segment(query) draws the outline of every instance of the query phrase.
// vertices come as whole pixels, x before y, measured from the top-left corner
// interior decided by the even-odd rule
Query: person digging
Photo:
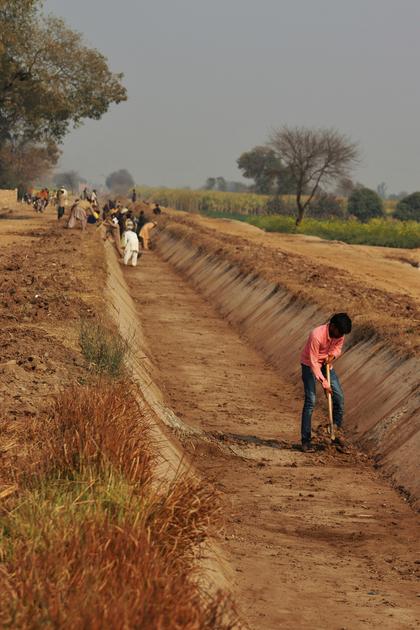
[[[347,313],[339,313],[333,315],[328,323],[317,327],[310,334],[301,355],[302,380],[304,385],[304,404],[302,412],[301,429],[302,452],[314,452],[311,440],[311,420],[316,401],[316,381],[320,382],[326,395],[331,395],[333,409],[332,414],[334,426],[333,432],[336,436],[333,442],[342,446],[341,431],[344,412],[344,395],[337,375],[331,364],[341,355],[344,342],[344,335],[351,333],[352,323]],[[329,368],[330,384],[327,378],[327,364]]]

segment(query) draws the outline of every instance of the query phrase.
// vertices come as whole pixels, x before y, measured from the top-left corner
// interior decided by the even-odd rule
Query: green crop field
[[[405,248],[415,248],[420,247],[420,223],[414,221],[406,222],[389,219],[373,219],[367,223],[361,223],[356,220],[324,220],[305,218],[303,224],[296,229],[294,217],[276,216],[265,216],[263,217],[248,217],[247,222],[271,232],[282,232],[313,235],[330,240],[339,240],[347,243]]]
[[[366,223],[362,223],[354,219],[315,219],[307,216],[300,227],[296,228],[294,215],[295,201],[292,195],[282,196],[281,198],[290,215],[268,215],[266,209],[270,196],[247,193],[237,193],[157,188],[143,188],[137,189],[142,198],[158,201],[164,206],[189,212],[196,212],[218,218],[229,218],[245,221],[271,232],[281,232],[313,235],[330,240],[338,240],[349,243],[404,248],[420,248],[420,223],[413,221],[401,221],[393,220],[391,215],[396,205],[396,201],[385,201],[386,218],[372,220]],[[345,199],[340,199],[341,203],[345,204]]]

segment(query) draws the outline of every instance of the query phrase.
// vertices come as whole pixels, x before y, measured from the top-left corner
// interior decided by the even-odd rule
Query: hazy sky
[[[420,0],[118,0],[46,0],[46,8],[67,19],[68,23],[85,34],[87,41],[106,55],[113,70],[124,72],[130,100],[115,107],[100,121],[91,121],[68,136],[60,167],[77,170],[100,183],[111,170],[128,167],[138,183],[173,186],[200,186],[209,175],[240,180],[235,161],[241,152],[266,141],[271,128],[282,125],[333,126],[360,142],[364,161],[355,176],[368,186],[375,187],[384,180],[390,191],[420,189],[420,90],[419,71],[420,49]]]

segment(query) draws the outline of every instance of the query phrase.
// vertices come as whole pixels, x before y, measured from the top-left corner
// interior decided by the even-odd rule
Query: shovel
[[[333,415],[332,396],[330,393],[327,393],[328,412],[329,420],[329,431],[332,443],[335,439],[335,435],[333,419]],[[329,387],[331,387],[330,365],[327,362],[326,367],[326,376]]]

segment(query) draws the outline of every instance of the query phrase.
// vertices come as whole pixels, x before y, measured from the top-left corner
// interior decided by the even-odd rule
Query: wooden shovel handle
[[[327,394],[328,410],[330,429],[331,439],[334,440],[335,438],[334,426],[333,419],[333,414],[332,397],[330,393]],[[326,367],[326,376],[329,387],[331,387],[330,365],[327,362]]]

